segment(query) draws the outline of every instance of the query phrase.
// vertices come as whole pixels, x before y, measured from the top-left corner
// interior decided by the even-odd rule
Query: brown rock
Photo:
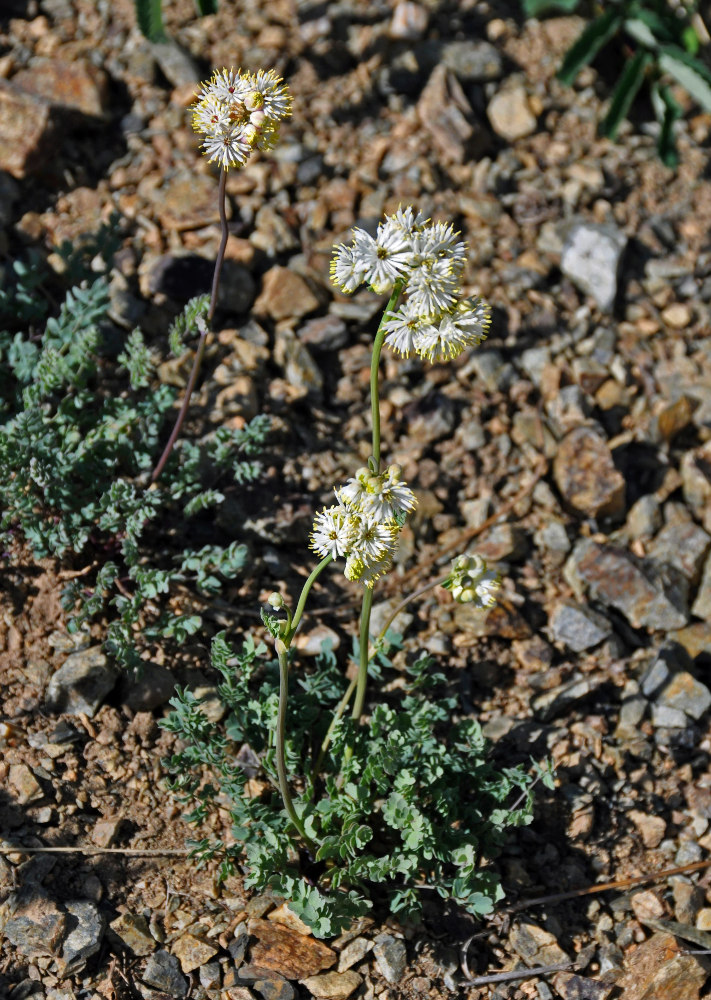
[[[554,463],[554,474],[557,486],[567,504],[577,512],[594,517],[618,517],[624,512],[625,484],[623,476],[615,467],[607,444],[601,436],[589,427],[575,427],[561,442]]]
[[[316,310],[319,306],[318,300],[303,277],[288,268],[280,266],[274,266],[264,274],[262,290],[253,307],[256,315],[266,315],[276,320],[290,318],[300,318]]]
[[[73,61],[56,58],[35,59],[31,68],[21,70],[12,77],[13,85],[26,92],[45,99],[53,105],[74,110],[90,116],[101,116],[106,108],[108,97],[108,78],[105,72],[86,60],[80,59]]]
[[[614,988],[614,984],[608,984],[567,972],[558,972],[552,980],[556,991],[563,1000],[608,1000]]]
[[[40,785],[36,779],[31,769],[25,763],[18,763],[10,765],[9,772],[9,783],[15,794],[16,800],[19,804],[27,804],[42,798],[44,794]]]
[[[519,86],[508,90],[497,92],[491,100],[487,108],[487,115],[494,131],[503,138],[511,142],[532,134],[536,130],[537,122],[536,117],[533,113],[525,89]]]
[[[696,956],[681,953],[679,944],[671,934],[655,933],[651,938],[644,942],[627,958],[625,973],[617,983],[625,1000],[700,1000],[700,991],[706,981],[711,964]]]
[[[363,982],[362,976],[353,970],[348,970],[343,972],[331,972],[307,978],[303,984],[317,1000],[346,1000]]]
[[[219,222],[219,216],[217,184],[211,176],[190,170],[180,172],[167,179],[161,187],[152,191],[150,195],[156,213],[162,226],[169,230],[181,231],[193,229]],[[232,216],[229,200],[226,205],[227,217]]]
[[[143,956],[151,954],[156,949],[156,942],[150,932],[146,918],[141,914],[124,913],[117,918],[110,924],[111,929],[131,951],[134,955]]]
[[[681,396],[677,401],[664,407],[657,417],[659,432],[663,440],[668,442],[692,422],[694,409],[694,404],[688,396]]]
[[[531,923],[521,923],[515,925],[510,934],[510,943],[514,950],[530,965],[551,965],[563,963],[569,960],[568,956],[558,944],[554,935]]]
[[[687,597],[688,593],[686,581],[680,574],[675,577],[669,573],[658,573],[654,567],[636,559],[628,552],[613,546],[590,543],[577,564],[576,571],[582,582],[587,585],[593,597],[621,611],[634,628],[670,629],[681,628],[688,623]]]
[[[262,919],[249,920],[248,931],[258,939],[251,949],[251,963],[278,972],[290,979],[303,980],[329,968],[336,962],[337,955],[331,948],[310,936],[304,935],[290,928]]]
[[[179,959],[183,973],[189,973],[207,963],[219,950],[215,945],[201,939],[190,933],[184,933],[172,946],[173,954]]]
[[[54,131],[53,124],[50,119],[50,105],[45,101],[22,91],[0,79],[0,169],[4,170],[19,179],[39,171],[45,161],[45,156]]]
[[[473,113],[470,104],[455,75],[441,63],[433,71],[417,103],[417,114],[423,126],[429,134],[442,163],[464,163],[472,154],[472,146],[476,146],[476,156],[484,152],[488,141],[483,132],[475,129]]]
[[[628,815],[638,830],[646,848],[657,848],[664,838],[666,831],[666,824],[665,820],[657,816],[652,816],[638,810],[631,810]]]
[[[640,922],[660,919],[664,914],[665,910],[664,905],[654,891],[647,889],[632,894],[630,901],[633,913]]]

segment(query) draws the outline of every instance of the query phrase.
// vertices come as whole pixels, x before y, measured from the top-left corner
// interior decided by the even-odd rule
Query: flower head
[[[432,223],[411,207],[401,207],[378,225],[375,238],[359,227],[354,229],[352,245],[338,245],[331,263],[331,280],[346,293],[352,293],[365,282],[378,294],[398,290],[407,297],[384,316],[381,328],[385,331],[385,343],[404,358],[414,353],[431,362],[450,360],[485,338],[490,322],[490,308],[479,299],[460,300],[460,282],[465,263],[466,246],[451,224],[443,222]]]
[[[451,591],[455,600],[460,603],[473,603],[476,608],[485,608],[492,607],[496,600],[496,593],[501,585],[501,578],[496,572],[487,569],[486,561],[481,557],[475,554],[465,554],[457,557],[453,562],[450,574],[443,586]]]
[[[224,169],[245,164],[253,149],[269,150],[278,142],[280,121],[291,114],[291,100],[286,87],[274,70],[259,70],[256,74],[224,69],[215,71],[210,80],[202,84],[192,108],[193,128],[205,136],[202,147],[210,162],[216,161]]]

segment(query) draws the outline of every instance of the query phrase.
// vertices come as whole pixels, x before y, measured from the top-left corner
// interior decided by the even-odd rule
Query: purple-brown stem
[[[179,434],[186,416],[192,393],[198,377],[205,351],[207,336],[215,313],[220,278],[228,236],[226,209],[226,184],[227,170],[221,169],[218,192],[218,203],[222,234],[215,264],[211,294],[206,323],[200,325],[200,336],[186,390],[176,422],[164,450],[151,478],[153,482],[158,481]]]

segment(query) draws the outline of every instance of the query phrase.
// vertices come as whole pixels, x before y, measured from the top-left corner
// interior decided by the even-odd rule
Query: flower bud
[[[272,592],[267,599],[267,603],[271,605],[272,608],[276,610],[281,609],[284,605],[284,601],[281,595],[277,592]]]

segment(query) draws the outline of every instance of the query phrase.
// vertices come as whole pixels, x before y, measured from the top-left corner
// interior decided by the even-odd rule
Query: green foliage
[[[614,90],[608,111],[600,125],[601,134],[614,139],[637,94],[646,81],[650,87],[653,107],[659,126],[657,145],[659,156],[667,166],[674,167],[679,162],[672,127],[680,115],[680,109],[665,83],[669,78],[682,86],[704,110],[711,111],[711,70],[697,55],[700,45],[692,20],[698,5],[694,2],[679,5],[666,0],[618,0],[614,4],[599,6],[600,12],[585,27],[564,58],[558,77],[565,84],[571,85],[582,68],[591,62],[606,45],[613,43],[623,51],[623,69]],[[537,17],[555,10],[571,12],[580,7],[580,0],[521,0],[525,14]]]
[[[224,582],[241,574],[248,553],[239,540],[195,548],[185,543],[185,522],[207,514],[225,498],[220,486],[253,481],[260,471],[257,455],[262,449],[270,426],[263,416],[237,432],[222,427],[200,444],[185,441],[174,451],[159,484],[150,487],[149,476],[159,454],[163,427],[176,399],[173,388],[155,384],[153,359],[139,329],[130,333],[116,365],[98,356],[109,304],[107,280],[102,277],[69,290],[57,316],[48,318],[42,333],[0,332],[4,408],[0,412],[0,542],[11,557],[14,539],[24,539],[36,557],[77,555],[93,571],[77,576],[65,590],[64,605],[73,615],[69,626],[74,632],[96,615],[109,613],[107,647],[119,663],[132,667],[140,664],[140,647],[168,639],[181,643],[201,626],[200,617],[167,606],[180,584],[207,596],[218,592]]]
[[[172,701],[173,711],[162,725],[180,737],[183,747],[166,762],[174,792],[191,808],[190,821],[204,821],[218,796],[221,806],[229,800],[234,841],[230,846],[201,841],[192,846],[198,860],[219,856],[225,877],[241,863],[247,872],[246,885],[261,891],[270,889],[289,900],[291,908],[321,937],[334,935],[370,909],[372,892],[385,896],[389,911],[415,919],[421,911],[420,888],[425,886],[477,915],[488,913],[503,894],[496,871],[491,864],[509,829],[530,822],[534,781],[551,781],[545,768],[497,768],[478,723],[468,718],[454,721],[455,699],[435,695],[445,678],[432,670],[432,660],[424,655],[408,668],[405,687],[394,704],[379,702],[364,725],[342,717],[336,725],[326,754],[319,750],[346,683],[330,649],[323,652],[313,669],[292,680],[287,722],[286,764],[296,812],[318,851],[311,858],[288,819],[279,794],[273,740],[278,702],[278,663],[265,658],[266,648],[249,638],[235,655],[220,633],[213,642],[212,662],[223,678],[217,692],[227,711],[223,724],[210,723],[192,692],[181,689]],[[318,775],[313,772],[318,757],[322,757]]]
[[[137,23],[142,33],[150,42],[155,43],[165,42],[167,38],[163,22],[162,11],[162,0],[134,0]],[[196,9],[199,17],[217,13],[217,0],[195,0]]]

